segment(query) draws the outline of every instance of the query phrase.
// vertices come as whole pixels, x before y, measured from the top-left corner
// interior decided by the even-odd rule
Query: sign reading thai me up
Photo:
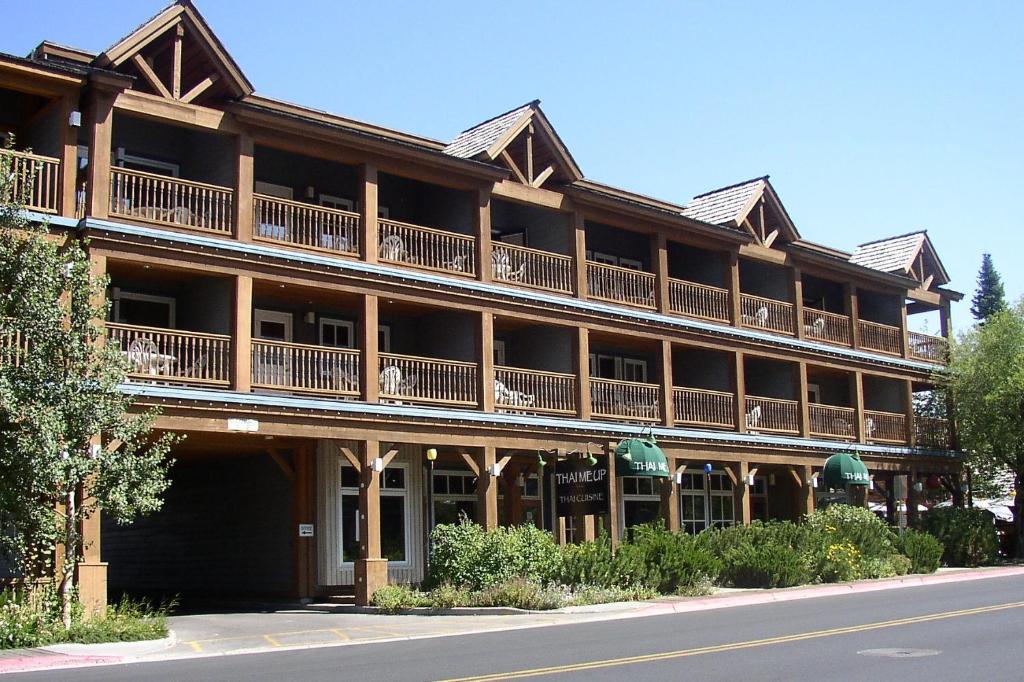
[[[557,515],[561,517],[580,515],[605,514],[609,512],[609,482],[606,458],[601,457],[596,465],[591,465],[587,459],[571,458],[557,463],[554,476]]]

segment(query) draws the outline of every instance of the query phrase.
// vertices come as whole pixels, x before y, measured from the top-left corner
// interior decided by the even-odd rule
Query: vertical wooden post
[[[360,466],[359,513],[359,525],[360,533],[359,556],[355,563],[355,590],[356,604],[362,606],[368,605],[377,589],[387,584],[387,560],[381,557],[380,515],[380,474],[373,470],[373,461],[380,456],[380,442],[375,440],[367,440],[364,445]]]
[[[360,166],[360,199],[361,229],[360,238],[363,260],[375,264],[378,260],[378,171],[375,165],[367,163]]]
[[[747,431],[746,418],[746,398],[744,356],[743,352],[736,352],[734,356],[734,361],[733,374],[736,397],[736,401],[735,405],[736,411],[736,427],[738,432],[743,433]]]
[[[498,523],[497,516],[497,478],[490,474],[496,462],[496,448],[492,446],[483,446],[476,454],[478,471],[477,484],[478,505],[477,503],[478,524],[489,530],[497,527]]]
[[[859,317],[859,304],[857,290],[855,285],[851,283],[847,283],[843,285],[846,292],[847,305],[850,317],[852,347],[858,349],[861,347]]]
[[[113,97],[110,93],[95,91],[89,105],[89,114],[88,119],[90,128],[89,141],[90,145],[89,154],[87,195],[87,213],[94,218],[107,218],[109,213],[110,197],[110,171],[112,147]]]
[[[314,524],[313,506],[310,499],[310,481],[312,469],[312,460],[315,453],[315,441],[299,445],[293,451],[292,512],[293,553],[293,581],[295,597],[301,599],[312,597],[314,586],[310,580],[311,550],[314,538],[298,536],[299,524]]]
[[[746,461],[741,461],[731,465],[736,474],[737,480],[734,491],[734,497],[737,509],[736,520],[744,525],[749,525],[751,521],[750,486],[747,483],[747,477],[749,473],[749,463]]]
[[[476,206],[474,216],[476,231],[476,245],[477,277],[479,281],[488,282],[492,281],[492,269],[491,218],[490,207],[491,197],[490,188],[481,188],[475,192]]]
[[[254,159],[254,144],[252,136],[247,133],[241,133],[237,138],[236,182],[235,187],[235,235],[236,239],[247,242],[252,240],[253,232],[253,225]]]
[[[78,95],[66,95],[61,102],[62,117],[60,125],[61,165],[59,204],[59,215],[69,218],[77,217],[77,184],[78,162],[77,157],[78,129],[69,124],[71,114],[78,108]]]
[[[675,421],[673,387],[673,349],[671,341],[664,338],[661,342],[661,370],[660,401],[661,405],[660,412],[661,422],[668,427],[673,427]]]
[[[184,25],[180,23],[176,26],[173,47],[172,72],[172,92],[173,98],[177,100],[181,98],[182,62],[182,45],[184,34]]]
[[[575,285],[576,296],[581,299],[588,299],[588,286],[586,250],[586,239],[585,220],[583,214],[577,210],[572,213],[572,229],[574,240]]]
[[[607,448],[607,453],[609,472],[608,476],[609,480],[609,518],[608,529],[610,544],[614,550],[619,544],[620,533],[619,510],[619,500],[615,450],[618,444],[613,441],[608,443]]]
[[[904,383],[904,403],[905,425],[906,432],[905,436],[907,445],[914,448],[916,444],[916,414],[914,408],[914,400],[913,381],[908,379]]]
[[[379,312],[378,308],[379,300],[376,295],[364,295],[363,301],[360,329],[360,346],[362,353],[360,360],[360,388],[362,400],[368,403],[379,403],[379,350],[378,346]]]
[[[233,358],[231,379],[233,388],[236,392],[247,393],[251,392],[252,368],[253,299],[253,281],[251,276],[245,275],[237,275],[235,279],[233,312],[234,316],[233,343]]]
[[[908,320],[907,307],[905,302],[901,302],[900,308],[901,320],[900,326],[901,334],[901,353],[904,358],[908,358],[910,354],[909,335],[909,325]]]
[[[663,232],[658,232],[650,237],[651,253],[651,258],[654,272],[656,277],[655,282],[655,303],[658,311],[664,314],[670,314],[670,296],[667,237]]]
[[[729,281],[730,321],[733,326],[740,326],[742,319],[741,290],[739,257],[738,252],[733,251],[728,254]]]
[[[793,300],[794,320],[797,339],[803,339],[805,335],[803,307],[803,290],[802,273],[800,267],[794,267],[792,270],[791,293]]]
[[[596,539],[596,524],[594,515],[586,515],[582,517],[582,539],[585,541],[592,541]]]
[[[479,366],[477,391],[480,408],[486,412],[495,412],[495,385],[493,313],[485,310],[480,312],[480,320],[478,326],[477,353]]]
[[[578,327],[576,337],[576,366],[578,380],[577,409],[578,415],[581,420],[590,420],[592,404],[591,395],[589,355],[589,330],[584,327]]]
[[[804,515],[809,515],[815,511],[815,490],[813,484],[813,470],[811,466],[805,465],[798,468],[802,484],[803,500],[802,510]]]
[[[863,379],[862,372],[856,371],[852,375],[851,398],[852,405],[855,409],[854,434],[856,441],[862,443],[866,441],[864,425],[864,402]]]
[[[673,457],[668,457],[670,476],[666,479],[662,479],[660,492],[661,498],[661,512],[667,528],[674,533],[680,529],[680,513],[678,499],[677,486],[675,482],[675,473],[679,462]]]
[[[951,327],[951,315],[950,300],[943,298],[940,304],[940,334],[942,338],[949,339]]]
[[[799,426],[801,437],[806,438],[810,437],[809,397],[807,365],[805,361],[800,361],[797,365],[800,413],[799,418],[800,419]]]

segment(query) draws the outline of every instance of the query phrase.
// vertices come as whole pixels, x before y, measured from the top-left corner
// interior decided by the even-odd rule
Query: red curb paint
[[[28,656],[14,658],[0,658],[0,674],[87,666],[117,663],[121,661],[122,657],[100,656],[72,656],[60,654],[46,654],[42,655]]]

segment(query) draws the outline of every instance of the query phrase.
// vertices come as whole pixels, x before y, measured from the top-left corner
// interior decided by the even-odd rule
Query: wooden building
[[[658,517],[688,532],[760,518],[798,518],[815,506],[815,474],[831,453],[858,452],[883,490],[895,473],[918,478],[960,469],[944,421],[914,417],[914,400],[943,360],[951,300],[959,300],[926,233],[863,244],[853,255],[803,239],[766,176],[713,191],[678,206],[586,179],[536,100],[470,128],[446,143],[259,96],[192,3],[180,0],[98,55],[44,42],[28,58],[0,55],[0,132],[15,134],[18,164],[37,169],[29,208],[57,228],[86,236],[95,270],[110,275],[109,341],[121,346],[133,369],[126,391],[163,410],[157,428],[183,432],[165,510],[124,529],[92,521],[84,565],[95,600],[105,589],[310,597],[352,588],[361,602],[386,580],[417,582],[424,575],[426,534],[431,524],[471,515],[487,526],[535,522],[566,542],[591,537],[601,525],[617,537],[628,526]],[[604,454],[646,428],[655,435],[673,474],[668,480],[621,476],[612,484],[613,509],[607,518],[560,518],[553,513],[551,473],[566,456]],[[932,311],[942,336],[909,332],[907,316]]]

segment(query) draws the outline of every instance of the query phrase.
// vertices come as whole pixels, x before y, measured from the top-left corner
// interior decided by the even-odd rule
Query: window
[[[619,265],[619,260],[616,256],[600,252],[587,252],[587,259],[595,262],[610,265]]]
[[[731,526],[735,524],[733,487],[731,479],[723,472],[713,472],[707,476],[709,480],[710,524],[715,527],[722,527]]]
[[[765,521],[769,520],[768,500],[767,489],[767,481],[766,477],[760,476],[755,476],[753,484],[750,489],[750,493],[751,516],[752,520],[760,520]]]
[[[254,337],[262,339],[291,342],[292,338],[292,313],[255,309],[254,314]]]
[[[388,353],[391,352],[391,328],[387,325],[380,325],[378,328],[378,352]]]
[[[113,321],[120,323],[168,329],[175,328],[176,299],[170,297],[144,294],[124,291],[114,288],[112,292],[113,303],[112,310]]]
[[[589,357],[590,375],[595,378],[621,380],[647,383],[647,364],[646,360],[609,355],[591,353]]]
[[[407,502],[407,465],[403,463],[391,463],[381,475],[380,507],[381,535],[381,555],[391,563],[404,564],[408,559],[408,542],[409,508]],[[340,532],[341,562],[351,564],[359,555],[360,530],[358,520],[359,474],[352,466],[344,462],[341,466],[341,514]]]
[[[506,343],[503,339],[495,339],[493,348],[494,354],[493,362],[495,366],[507,366]]]
[[[461,514],[465,514],[470,519],[474,521],[477,517],[477,498],[476,489],[477,477],[469,471],[445,470],[436,470],[433,475],[434,516],[433,525],[458,523]]]
[[[618,264],[621,267],[637,271],[643,271],[643,265],[641,261],[624,257],[620,257]]]
[[[679,490],[680,506],[680,520],[681,528],[692,534],[698,533],[709,527],[722,527],[734,525],[734,502],[732,481],[725,472],[713,470],[710,474],[696,473],[684,473]]]
[[[328,318],[321,318],[319,331],[320,341],[320,345],[325,346],[339,348],[354,348],[354,322]]]
[[[623,372],[622,377],[623,380],[643,383],[647,383],[647,361],[628,358],[623,358],[622,363]]]
[[[351,212],[355,212],[355,203],[353,200],[325,194],[320,194],[320,205],[326,207]]]
[[[120,167],[152,173],[174,177],[179,177],[180,172],[180,168],[179,164],[127,153],[123,147],[119,147],[116,151],[116,165]]]
[[[647,476],[627,476],[621,478],[623,506],[622,527],[628,532],[632,527],[654,521],[660,518],[660,485],[661,479]]]
[[[810,404],[818,404],[821,402],[820,397],[820,384],[810,383],[808,385],[808,392],[807,399]]]

